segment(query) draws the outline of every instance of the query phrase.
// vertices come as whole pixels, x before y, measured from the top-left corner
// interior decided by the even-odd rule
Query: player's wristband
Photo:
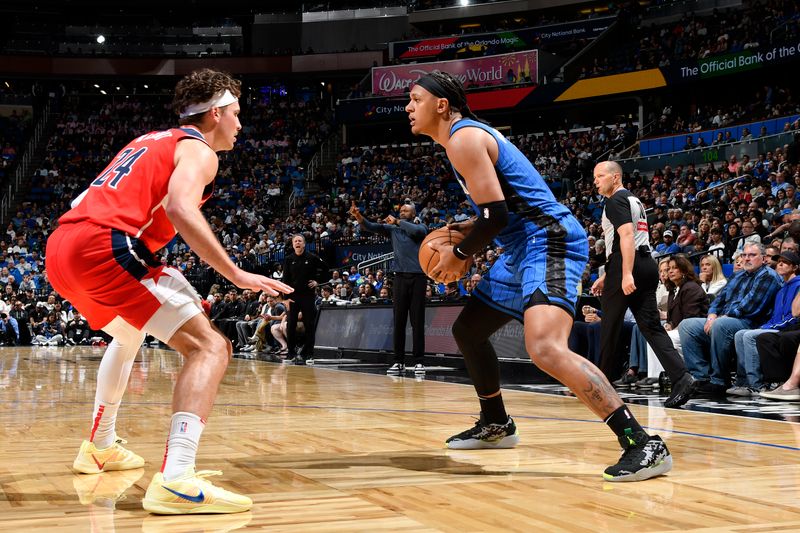
[[[466,260],[469,256],[461,251],[458,246],[459,245],[457,245],[453,247],[453,253],[458,259],[463,260],[461,261]]]
[[[454,249],[454,253],[462,260],[480,251],[486,246],[491,243],[495,236],[501,232],[506,226],[508,222],[508,208],[505,200],[491,202],[478,205],[480,211],[480,215],[476,220],[470,232]],[[462,254],[463,258],[456,254],[456,249]]]

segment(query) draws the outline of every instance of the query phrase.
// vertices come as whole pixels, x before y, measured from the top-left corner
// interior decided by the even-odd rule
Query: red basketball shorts
[[[118,317],[136,328],[147,332],[165,342],[190,318],[202,311],[198,295],[178,269],[155,263],[144,246],[134,238],[120,231],[84,222],[76,224],[65,224],[56,229],[48,239],[46,253],[46,269],[51,283],[58,293],[69,300],[86,318],[93,329],[102,329]]]

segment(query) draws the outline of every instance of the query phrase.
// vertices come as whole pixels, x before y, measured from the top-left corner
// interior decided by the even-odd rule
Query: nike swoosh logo
[[[105,462],[101,463],[98,461],[96,457],[92,453],[92,457],[97,466],[99,470],[103,470],[104,467],[107,463],[115,458],[116,454],[115,454],[108,458]]]
[[[192,496],[181,493],[171,489],[162,485],[161,487],[179,497],[190,501],[195,503],[199,503],[203,502],[204,498],[204,493],[203,495],[202,489],[197,496]]]

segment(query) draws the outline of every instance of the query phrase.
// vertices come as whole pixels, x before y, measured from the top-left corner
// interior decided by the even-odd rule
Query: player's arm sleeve
[[[465,260],[472,255],[480,251],[492,241],[508,223],[508,209],[505,200],[490,202],[479,205],[480,210],[480,214],[474,223],[472,231],[466,236],[462,242],[453,247],[453,254],[460,259]]]

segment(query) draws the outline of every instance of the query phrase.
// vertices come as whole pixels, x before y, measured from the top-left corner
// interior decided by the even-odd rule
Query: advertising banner
[[[739,73],[800,59],[800,43],[789,44],[777,45],[767,48],[748,49],[737,53],[718,55],[700,59],[693,62],[685,62],[667,67],[660,67],[669,83],[680,83]]]
[[[390,243],[382,244],[353,245],[345,246],[337,246],[335,254],[336,256],[336,267],[348,266],[376,258],[382,255],[392,252],[392,247]]]
[[[411,60],[422,58],[432,58],[440,60],[461,59],[476,55],[499,54],[536,48],[542,44],[597,37],[613,23],[616,17],[605,17],[595,19],[491,33],[472,34],[393,42],[389,46],[391,59]]]
[[[320,347],[356,350],[389,351],[393,349],[393,308],[385,306],[364,305],[358,306],[329,307],[325,306],[321,307],[315,338],[315,346]],[[461,305],[433,305],[425,307],[425,353],[452,355],[461,355],[452,335],[452,326],[462,309]],[[519,322],[511,321],[489,338],[500,358],[512,358],[529,359],[524,344],[523,326]],[[410,352],[412,345],[412,330],[409,324],[406,330],[406,347]]]
[[[506,86],[473,91],[467,93],[467,100],[470,107],[474,112],[497,110],[520,109],[550,103],[564,91],[564,84],[552,83],[546,85]],[[395,122],[407,119],[405,108],[408,102],[408,95],[397,97],[374,97],[339,101],[336,110],[337,121],[347,124],[364,123]]]
[[[538,50],[469,59],[406,65],[398,65],[372,68],[372,94],[387,96],[402,96],[418,78],[434,70],[439,70],[449,73],[460,80],[465,88],[486,87],[525,82],[538,82]]]

